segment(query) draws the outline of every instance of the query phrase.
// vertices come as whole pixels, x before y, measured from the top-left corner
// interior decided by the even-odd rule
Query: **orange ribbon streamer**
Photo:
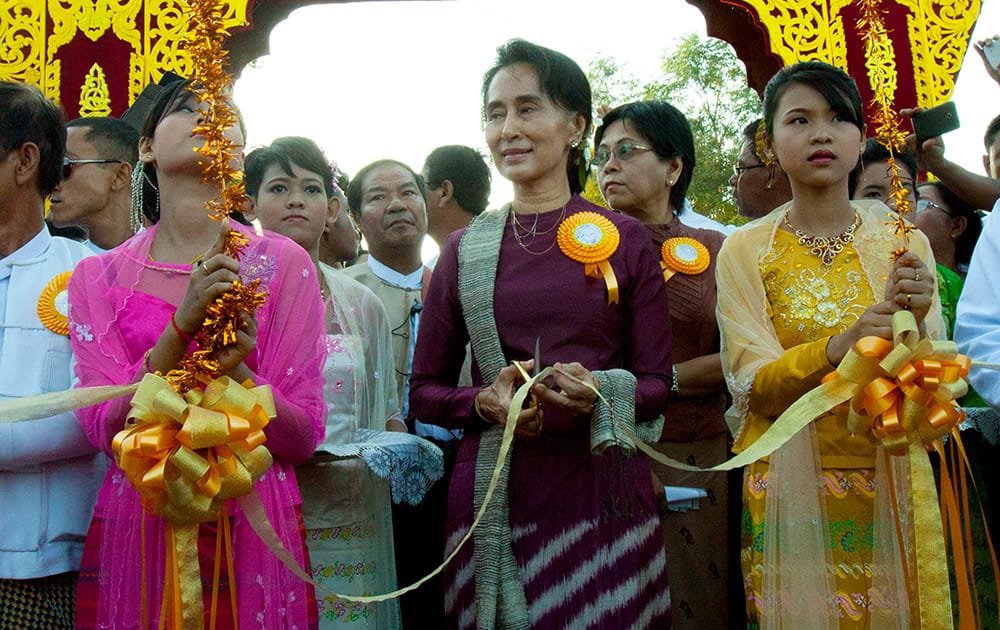
[[[115,436],[112,445],[118,465],[139,493],[145,509],[167,520],[168,547],[161,626],[168,620],[175,627],[203,627],[204,613],[197,553],[198,523],[226,517],[223,501],[250,493],[255,483],[272,464],[271,454],[263,444],[266,439],[263,429],[276,414],[270,386],[249,387],[224,376],[211,381],[204,392],[190,390],[182,396],[163,378],[154,374],[145,374],[132,400],[126,427]]]

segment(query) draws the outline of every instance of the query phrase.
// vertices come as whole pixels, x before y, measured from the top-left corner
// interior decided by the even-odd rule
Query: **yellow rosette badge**
[[[57,275],[45,286],[40,295],[37,305],[37,313],[42,324],[48,329],[58,335],[68,335],[69,330],[68,323],[68,308],[67,285],[72,272],[67,270]]]
[[[664,281],[668,281],[678,272],[687,275],[694,275],[704,272],[710,264],[710,255],[706,247],[694,239],[687,237],[675,237],[666,240],[661,249],[661,267],[664,277]]]
[[[562,252],[572,260],[583,263],[585,274],[595,278],[604,278],[608,291],[608,304],[618,303],[618,287],[616,278],[609,261],[610,256],[616,251],[620,241],[620,235],[617,229],[609,219],[595,212],[581,212],[568,217],[560,224],[557,234],[557,242]]]

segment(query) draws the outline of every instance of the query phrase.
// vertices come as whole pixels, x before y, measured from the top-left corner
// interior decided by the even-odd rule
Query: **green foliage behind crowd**
[[[609,108],[632,101],[656,99],[668,101],[682,111],[689,120],[694,134],[697,164],[687,197],[697,211],[723,223],[742,224],[746,220],[738,215],[730,187],[728,183],[741,148],[743,126],[760,115],[761,104],[757,94],[747,86],[745,71],[731,47],[723,41],[690,34],[675,41],[672,48],[663,51],[661,58],[662,75],[647,83],[642,82],[614,59],[600,58],[590,65],[589,74],[596,106]],[[591,201],[604,205],[592,173],[584,194]]]

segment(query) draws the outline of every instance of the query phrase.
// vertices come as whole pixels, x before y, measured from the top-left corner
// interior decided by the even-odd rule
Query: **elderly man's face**
[[[425,201],[414,176],[404,167],[394,164],[386,164],[375,168],[366,174],[362,187],[361,205],[358,211],[360,226],[372,254],[378,259],[381,253],[396,248],[413,248],[419,250],[427,230],[427,222]]]

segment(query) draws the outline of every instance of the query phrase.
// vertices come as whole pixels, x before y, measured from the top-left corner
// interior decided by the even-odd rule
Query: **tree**
[[[750,121],[760,115],[760,100],[755,92],[747,86],[745,71],[731,47],[721,40],[690,34],[676,40],[672,50],[665,50],[661,56],[662,77],[644,84],[625,72],[621,65],[613,59],[599,59],[589,66],[596,104],[612,106],[635,100],[650,99],[666,100],[684,112],[691,126],[695,141],[696,166],[687,197],[698,211],[724,223],[740,224],[746,222],[737,212],[731,189],[728,183],[742,144],[742,129]]]

